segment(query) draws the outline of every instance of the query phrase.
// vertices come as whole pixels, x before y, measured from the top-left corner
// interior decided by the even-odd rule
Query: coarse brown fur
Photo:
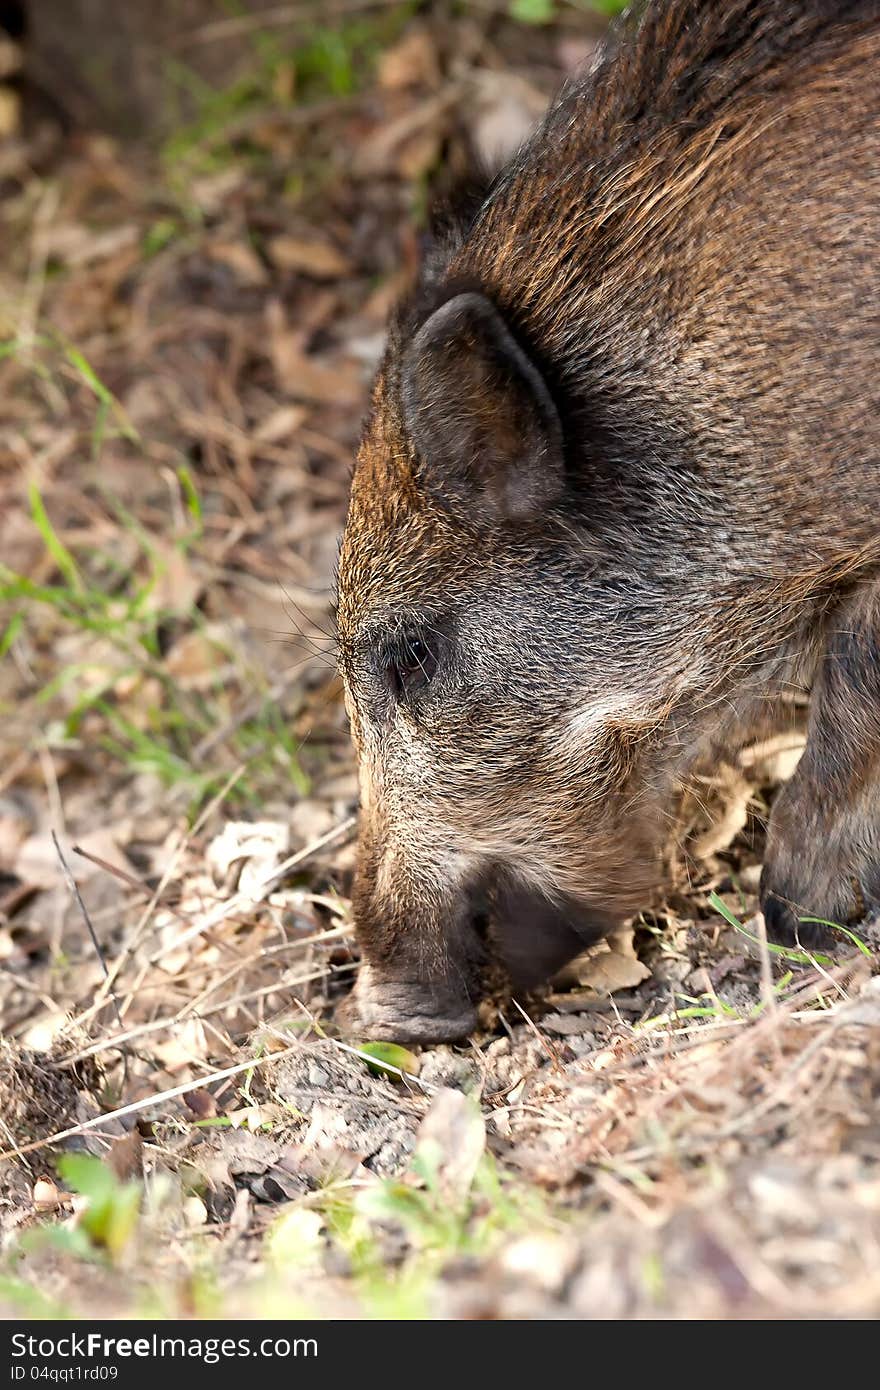
[[[659,848],[674,792],[704,749],[745,726],[792,685],[813,689],[809,750],[773,816],[762,892],[769,925],[781,936],[798,928],[794,907],[845,920],[880,895],[880,527],[880,0],[654,0],[611,41],[589,74],[561,96],[534,137],[488,191],[476,212],[427,262],[422,285],[393,325],[356,468],[339,572],[339,650],[361,770],[362,824],[355,907],[365,965],[350,1013],[371,1033],[430,1038],[466,1033],[482,986],[487,922],[514,980],[531,983],[643,904],[659,877]]]

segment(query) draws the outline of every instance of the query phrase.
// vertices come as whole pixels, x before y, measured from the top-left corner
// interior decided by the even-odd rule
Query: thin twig
[[[144,1097],[123,1107],[96,1117],[20,1147],[0,1153],[0,1162],[28,1154],[77,1136],[101,1126],[203,1087],[281,1059],[302,1048],[302,1043],[298,1041],[289,1047],[277,1053],[264,1055],[203,1076],[151,1096]]]
[[[514,997],[511,1001],[550,1058],[554,1071],[558,1072],[562,1071],[561,1059],[558,1051],[554,1046],[541,1032],[533,1021]]]
[[[338,825],[299,851],[290,856],[277,867],[258,879],[252,890],[246,893],[239,892],[209,913],[203,922],[195,925],[159,949],[149,960],[152,966],[194,938],[212,929],[246,905],[256,905],[261,899],[261,895],[274,883],[285,876],[293,868],[299,866],[320,850],[336,842],[352,831],[356,824],[356,816],[349,816]]]
[[[66,881],[86,925],[94,950],[102,969],[106,981],[109,980],[109,971],[105,957],[86,906],[76,881],[65,858],[55,830],[51,829],[51,837]],[[123,1023],[116,995],[111,990],[110,997],[120,1028]]]

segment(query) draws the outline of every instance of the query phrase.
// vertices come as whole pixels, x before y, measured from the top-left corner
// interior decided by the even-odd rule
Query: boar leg
[[[880,911],[880,585],[861,592],[833,614],[813,689],[806,750],[792,778],[777,796],[771,816],[761,887],[761,899],[769,934],[778,941],[817,945],[840,936],[799,920],[806,914],[844,925]]]

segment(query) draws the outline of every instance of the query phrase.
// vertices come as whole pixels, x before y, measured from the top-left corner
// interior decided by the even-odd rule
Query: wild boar
[[[393,321],[356,468],[338,572],[338,647],[360,772],[362,825],[353,905],[364,962],[347,1021],[364,1034],[428,1041],[467,1035],[484,985],[488,935],[517,988],[532,985],[645,904],[656,886],[672,798],[708,748],[733,737],[794,687],[811,692],[807,752],[773,807],[760,895],[770,933],[783,940],[797,932],[799,911],[846,922],[880,903],[880,13],[875,0],[651,0],[614,35],[584,78],[563,92],[537,132],[427,262],[420,285]]]

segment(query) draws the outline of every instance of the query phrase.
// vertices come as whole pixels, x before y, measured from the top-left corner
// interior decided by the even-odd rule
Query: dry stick
[[[203,922],[195,925],[151,956],[148,964],[153,965],[194,938],[212,929],[245,905],[255,906],[260,900],[257,896],[292,869],[307,861],[314,853],[348,834],[356,825],[356,816],[349,816],[338,825],[284,861],[276,868],[259,879],[250,893],[239,892],[208,915]]]
[[[144,883],[133,874],[127,872],[119,866],[111,863],[76,844],[71,847],[73,853],[85,859],[138,892],[143,897],[152,898],[152,891]]]
[[[757,932],[759,940],[760,974],[760,987],[767,1017],[773,1019],[772,1044],[777,1059],[781,1059],[782,1049],[779,1033],[779,1013],[778,1000],[774,988],[772,966],[765,923],[763,913],[758,913],[756,918]]]
[[[289,989],[295,986],[321,979],[328,975],[324,969],[290,980],[282,979],[268,986],[244,993],[214,1005],[198,1014],[191,1012],[191,1004],[172,1017],[166,1017],[133,1027],[125,1032],[92,1043],[76,1052],[59,1059],[51,1065],[59,1069],[70,1066],[79,1061],[140,1037],[174,1027],[192,1019],[202,1022],[211,1015],[247,1002]],[[355,968],[356,963],[352,962],[338,966],[333,975]]]
[[[113,1111],[99,1115],[89,1120],[12,1150],[0,1152],[0,1162],[30,1153],[61,1142],[121,1118],[186,1094],[189,1092],[281,1059],[302,1048],[302,1043],[298,1041],[282,1051],[246,1061],[225,1069],[217,1071],[152,1096],[145,1097]]]
[[[550,1058],[554,1070],[558,1072],[562,1071],[560,1055],[557,1049],[541,1032],[533,1021],[514,997],[511,1001]]]
[[[86,926],[106,981],[109,977],[109,972],[105,957],[87,909],[77,884],[64,856],[56,832],[52,828],[51,837],[68,886],[78,906]],[[122,1027],[122,1018],[115,994],[111,991],[110,996],[118,1023]]]

